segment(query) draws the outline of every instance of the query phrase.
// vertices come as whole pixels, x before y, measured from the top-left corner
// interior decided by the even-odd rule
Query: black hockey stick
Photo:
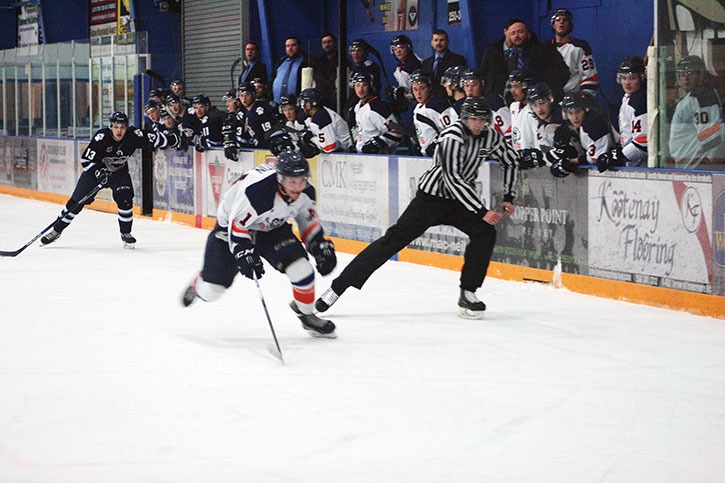
[[[161,88],[166,88],[166,85],[164,77],[160,75],[160,74],[152,70],[148,69],[144,72],[154,79],[161,83]]]
[[[269,314],[263,294],[256,273],[253,269],[253,278],[258,290],[258,294],[260,299],[272,334],[276,347],[276,351],[272,350],[274,349],[270,344],[270,353],[276,357],[284,365],[284,360],[282,354],[276,334]]]
[[[0,256],[5,257],[14,257],[18,255],[31,245],[53,227],[57,219],[56,219],[22,247],[14,251],[0,251]],[[89,199],[96,195],[105,185],[108,179],[105,179],[98,184],[85,196],[71,207],[68,211],[72,211],[85,203]]]
[[[239,86],[236,86],[234,72],[238,64],[242,61],[242,57],[238,57],[233,63],[231,67],[230,72],[231,84],[233,90],[235,88]]]

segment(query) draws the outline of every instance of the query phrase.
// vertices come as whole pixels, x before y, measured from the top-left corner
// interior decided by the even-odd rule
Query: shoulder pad
[[[630,98],[629,105],[634,109],[635,115],[639,115],[647,113],[647,102],[646,89],[642,88],[631,95]]]
[[[592,54],[592,50],[588,42],[582,39],[576,38],[572,38],[570,42],[573,45],[580,48],[584,51],[585,54],[590,55]]]
[[[703,84],[696,87],[690,92],[691,96],[698,100],[700,107],[708,107],[719,104],[719,99],[715,90],[713,87],[707,84]]]
[[[582,125],[582,130],[588,134],[591,139],[596,140],[610,133],[611,131],[605,118],[600,114],[594,110],[590,110],[587,115]]]

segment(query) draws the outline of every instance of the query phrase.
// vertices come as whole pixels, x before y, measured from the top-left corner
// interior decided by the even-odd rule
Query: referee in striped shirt
[[[316,302],[315,307],[320,312],[327,311],[350,286],[360,289],[371,275],[392,256],[422,234],[431,226],[450,225],[464,232],[470,239],[465,251],[460,280],[459,315],[465,318],[482,319],[486,306],[474,293],[483,283],[494,247],[496,236],[495,225],[507,214],[512,214],[517,179],[518,157],[515,151],[491,125],[492,111],[483,97],[469,97],[462,103],[460,119],[441,132],[433,159],[434,164],[420,178],[416,195],[397,222],[387,230],[384,236],[373,242],[353,259]],[[488,210],[476,194],[475,183],[479,168],[486,159],[496,159],[503,167],[504,193],[500,211]]]

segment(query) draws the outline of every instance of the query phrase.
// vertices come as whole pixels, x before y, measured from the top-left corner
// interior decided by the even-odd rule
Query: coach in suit
[[[260,50],[259,45],[257,42],[250,40],[245,44],[245,59],[243,63],[244,68],[239,76],[237,86],[243,82],[250,82],[254,79],[261,79],[266,85],[268,82],[268,77],[267,68],[265,64],[260,61]]]
[[[446,91],[440,84],[442,75],[449,67],[458,66],[468,67],[466,60],[463,56],[448,50],[449,40],[446,30],[435,30],[432,36],[431,45],[434,50],[434,55],[422,61],[421,71],[429,75],[432,80],[434,93],[445,95]]]

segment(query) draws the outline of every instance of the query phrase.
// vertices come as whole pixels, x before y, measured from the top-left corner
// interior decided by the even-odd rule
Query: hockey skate
[[[335,324],[331,321],[320,318],[314,314],[305,314],[301,312],[294,300],[290,304],[290,308],[293,310],[300,320],[304,329],[308,331],[313,337],[328,338],[336,338],[335,329]]]
[[[40,239],[42,247],[50,244],[57,240],[61,235],[61,232],[56,231],[52,228],[51,231],[47,233]]]
[[[196,284],[200,277],[200,275],[196,275],[190,284],[183,293],[182,298],[182,305],[187,308],[190,305],[196,300],[197,296],[196,288]]]
[[[459,316],[468,319],[483,319],[486,308],[485,303],[479,300],[474,292],[461,289],[460,295],[458,303],[459,309]]]
[[[129,249],[134,249],[135,247],[136,240],[131,233],[121,233],[121,238],[124,244],[124,248]]]
[[[337,294],[331,286],[316,300],[315,305],[315,309],[319,312],[325,312],[337,301],[341,294]]]

